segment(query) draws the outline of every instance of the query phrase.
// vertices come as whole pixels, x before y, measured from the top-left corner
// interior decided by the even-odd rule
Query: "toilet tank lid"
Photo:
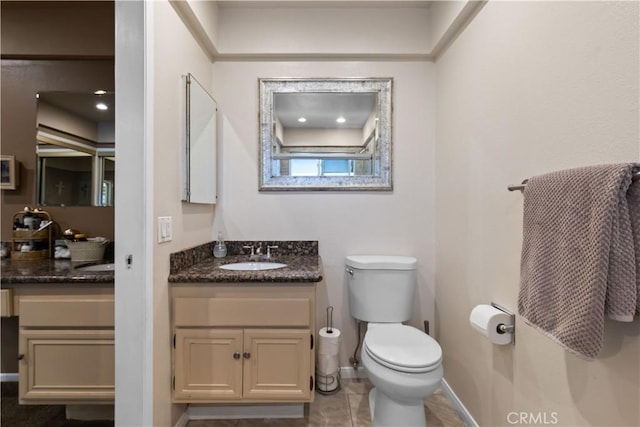
[[[403,270],[415,270],[417,266],[417,258],[406,256],[373,255],[353,255],[346,257],[346,265],[353,268],[360,269],[380,269]]]

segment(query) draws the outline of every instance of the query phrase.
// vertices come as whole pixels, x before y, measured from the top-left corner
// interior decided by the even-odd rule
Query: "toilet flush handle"
[[[352,276],[354,275],[354,271],[351,269],[347,267],[346,269],[345,269],[347,273],[350,273],[348,274]]]

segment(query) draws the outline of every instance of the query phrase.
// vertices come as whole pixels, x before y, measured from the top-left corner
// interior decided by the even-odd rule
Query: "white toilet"
[[[374,387],[369,396],[373,427],[426,426],[424,399],[438,388],[443,375],[442,364],[442,351],[438,343],[428,335],[416,328],[401,324],[410,318],[415,294],[417,261],[414,257],[392,256],[347,256],[346,261],[350,312],[353,317],[368,324],[361,353],[362,363]]]

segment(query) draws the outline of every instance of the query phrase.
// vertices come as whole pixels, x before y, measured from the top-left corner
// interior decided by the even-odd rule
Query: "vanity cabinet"
[[[17,293],[15,307],[19,312],[19,400],[23,404],[113,403],[115,389],[114,306],[113,291],[106,295],[96,292],[69,294],[62,292],[48,292],[40,293],[32,291],[25,294]]]
[[[216,286],[211,287],[193,286],[179,286],[173,288],[173,312],[174,346],[173,352],[174,402],[191,403],[244,402],[309,402],[313,400],[314,376],[314,322],[315,288],[311,286]]]

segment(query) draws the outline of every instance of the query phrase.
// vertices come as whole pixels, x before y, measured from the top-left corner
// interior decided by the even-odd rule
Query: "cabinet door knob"
[[[243,355],[243,356],[245,359],[249,359],[251,356],[252,355],[248,352],[244,352]]]
[[[23,354],[18,354],[17,359],[18,360],[23,360],[25,355]]]
[[[239,360],[241,356],[239,352],[234,352],[233,354],[233,358],[237,360],[238,358]]]

